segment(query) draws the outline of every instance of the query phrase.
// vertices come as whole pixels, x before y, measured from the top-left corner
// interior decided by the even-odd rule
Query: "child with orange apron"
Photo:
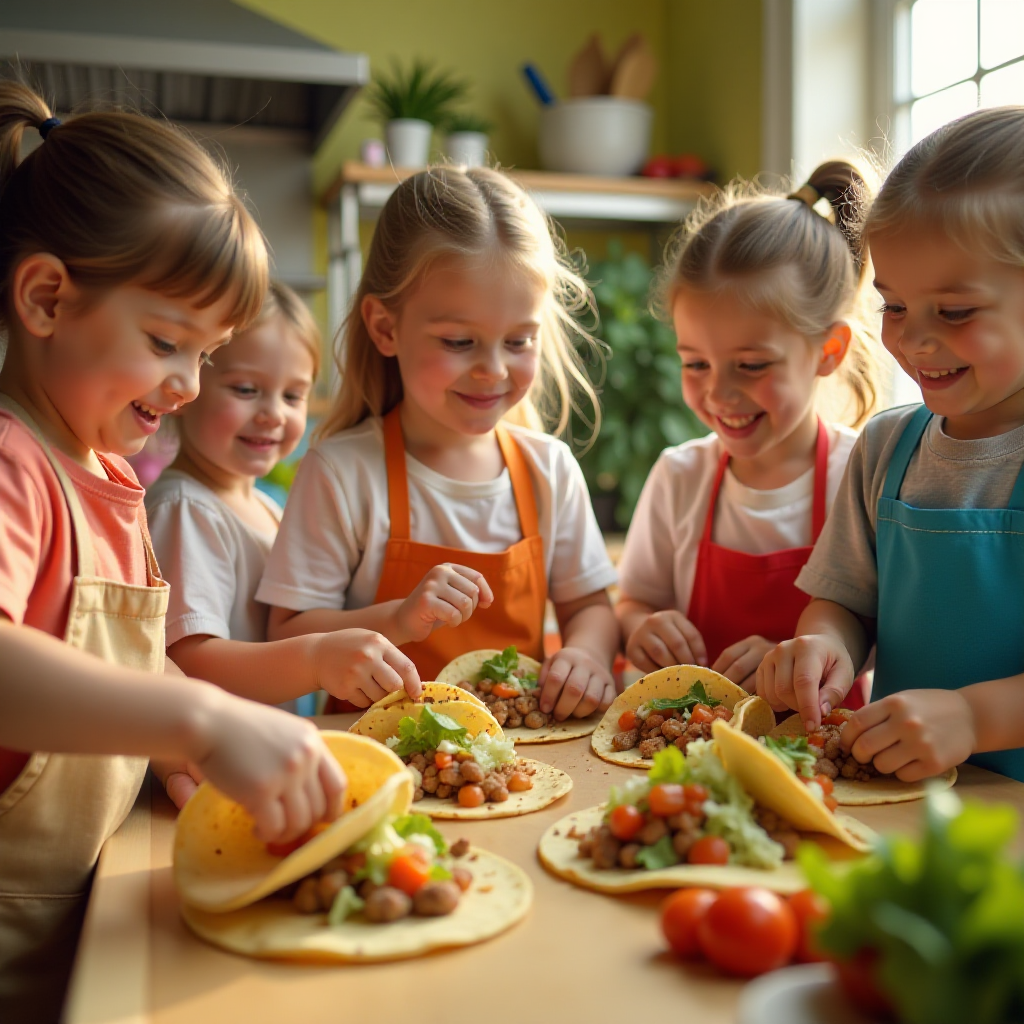
[[[466,651],[510,646],[543,662],[544,614],[550,596],[562,630],[562,649],[543,664],[539,706],[559,718],[588,715],[614,697],[611,667],[619,636],[606,589],[615,579],[578,465],[565,443],[514,422],[538,421],[530,397],[572,379],[573,355],[558,297],[586,289],[559,255],[537,206],[511,180],[494,170],[437,168],[414,176],[398,187],[382,213],[347,328],[342,389],[314,447],[299,469],[257,598],[272,605],[270,639],[355,626],[379,630],[413,659],[422,679],[432,679],[447,662]]]
[[[622,596],[617,609],[625,637],[627,657],[643,671],[678,663],[705,664],[751,690],[760,659],[780,640],[791,637],[808,598],[794,584],[824,524],[856,435],[844,426],[825,423],[813,410],[820,380],[834,376],[847,385],[860,421],[869,414],[874,395],[864,342],[851,328],[861,268],[858,250],[847,243],[851,193],[861,182],[851,165],[830,163],[815,171],[808,184],[789,197],[734,191],[722,196],[682,241],[667,276],[666,306],[671,309],[683,366],[682,384],[684,400],[713,433],[665,451],[651,472],[631,523],[619,569]],[[813,210],[820,197],[832,203],[838,227]]]

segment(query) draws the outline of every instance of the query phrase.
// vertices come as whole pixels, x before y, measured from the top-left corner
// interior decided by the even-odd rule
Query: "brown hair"
[[[203,308],[230,294],[233,300],[227,323],[242,329],[257,316],[267,285],[267,254],[262,234],[233,187],[228,173],[184,131],[168,123],[125,111],[89,111],[47,129],[45,142],[19,162],[24,129],[42,127],[53,115],[45,102],[28,87],[15,81],[0,82],[0,325],[9,326],[11,277],[21,260],[34,252],[48,252],[61,259],[77,284],[89,290],[108,288],[131,281],[170,296],[194,298]]]
[[[865,238],[915,222],[928,222],[965,247],[977,246],[1000,262],[1024,268],[1024,105],[977,110],[941,127],[913,146],[890,172],[866,218],[864,229]]]
[[[369,416],[383,416],[402,400],[403,390],[396,358],[382,356],[371,340],[360,311],[365,296],[374,295],[389,307],[397,310],[428,268],[442,258],[498,257],[504,264],[542,281],[548,293],[539,334],[540,368],[528,397],[516,407],[514,418],[528,426],[562,432],[573,409],[597,433],[601,416],[597,397],[574,344],[574,336],[593,348],[601,360],[597,344],[575,324],[574,314],[594,309],[590,290],[571,264],[564,247],[534,201],[505,174],[490,168],[460,169],[444,166],[427,169],[403,181],[385,204],[375,230],[363,275],[340,333],[336,359],[341,376],[341,388],[317,435],[322,439],[357,424]],[[577,392],[582,392],[593,412],[589,413],[577,403]]]
[[[254,328],[280,316],[293,331],[313,358],[314,378],[319,372],[322,355],[322,338],[320,330],[312,313],[295,291],[281,281],[271,279],[259,316],[249,327]]]
[[[667,316],[677,292],[684,287],[708,292],[724,289],[739,293],[744,301],[774,317],[809,339],[821,337],[838,319],[850,323],[854,339],[835,376],[848,392],[844,417],[857,427],[873,413],[877,402],[875,342],[858,313],[865,273],[859,226],[869,190],[862,173],[845,161],[830,161],[817,167],[805,184],[787,197],[743,182],[734,183],[713,198],[702,203],[670,243],[655,302],[660,315]],[[820,198],[827,201],[831,216],[822,216],[814,208]]]

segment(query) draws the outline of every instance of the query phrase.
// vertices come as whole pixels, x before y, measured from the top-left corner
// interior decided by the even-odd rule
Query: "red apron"
[[[502,649],[514,644],[520,653],[544,661],[543,630],[547,591],[546,566],[532,478],[521,450],[501,423],[494,429],[509,474],[523,539],[502,552],[484,553],[411,541],[406,454],[398,406],[384,417],[383,427],[389,498],[390,532],[375,603],[407,598],[432,567],[448,562],[474,568],[485,577],[495,596],[490,608],[475,610],[471,618],[456,628],[442,627],[435,629],[426,640],[402,645],[401,649],[414,661],[422,681],[431,681],[447,663],[466,652],[488,648]],[[326,713],[358,709],[348,703],[329,698]]]
[[[693,589],[687,615],[701,633],[707,649],[708,664],[713,665],[724,649],[749,636],[759,635],[773,642],[781,642],[794,636],[799,617],[811,598],[795,586],[796,577],[808,559],[824,525],[826,514],[827,467],[829,444],[826,427],[819,417],[815,459],[812,510],[812,545],[756,555],[727,548],[713,542],[712,535],[715,510],[720,487],[731,456],[723,451],[713,485],[702,538],[699,546]],[[857,681],[843,706],[857,708],[863,705],[862,680]]]

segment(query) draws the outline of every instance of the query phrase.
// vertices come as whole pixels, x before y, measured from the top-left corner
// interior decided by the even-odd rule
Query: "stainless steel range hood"
[[[365,55],[341,53],[225,0],[0,0],[0,75],[21,77],[42,89],[58,110],[67,111],[94,100],[118,103],[194,125],[272,127],[306,132],[313,148],[319,145],[356,93],[369,79],[369,61]]]

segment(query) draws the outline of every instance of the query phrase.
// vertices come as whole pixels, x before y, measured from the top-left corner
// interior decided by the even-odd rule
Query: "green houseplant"
[[[605,377],[598,383],[603,416],[600,431],[593,444],[578,456],[603,528],[627,528],[647,475],[663,449],[709,432],[682,400],[679,361],[673,329],[653,316],[648,306],[654,271],[637,253],[626,254],[618,240],[611,241],[606,259],[595,264],[587,274],[595,295],[600,321],[596,332],[609,348]],[[571,423],[572,441],[586,440],[590,430],[575,417]],[[601,513],[608,505],[615,506],[611,518]]]

